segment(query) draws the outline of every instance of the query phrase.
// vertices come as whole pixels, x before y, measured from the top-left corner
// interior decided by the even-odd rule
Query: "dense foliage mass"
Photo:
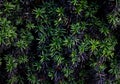
[[[118,28],[120,25],[120,5],[119,0],[59,0],[0,0],[0,84],[120,84],[120,50],[119,52],[120,46],[120,31]]]

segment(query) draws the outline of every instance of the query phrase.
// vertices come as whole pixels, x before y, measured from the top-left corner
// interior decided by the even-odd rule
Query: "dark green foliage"
[[[120,60],[119,52],[120,44],[119,30],[118,28],[120,25],[120,16],[119,12],[118,1],[112,0],[114,1],[100,0],[10,0],[0,0],[0,84],[119,84],[120,82]]]

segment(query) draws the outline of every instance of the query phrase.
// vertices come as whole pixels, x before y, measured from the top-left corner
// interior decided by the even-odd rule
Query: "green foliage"
[[[34,64],[34,68],[35,67],[37,71],[40,71],[42,67],[40,62],[35,62]],[[44,60],[43,58],[42,60]],[[42,61],[41,60],[41,62],[42,62]]]
[[[100,47],[102,50],[102,55],[108,57],[108,59],[113,58],[114,54],[115,44],[116,46],[117,42],[114,37],[110,37],[112,38],[107,38],[103,41],[102,42],[101,46]]]
[[[13,84],[17,82],[18,80],[19,79],[15,76],[14,76],[8,80],[8,84]]]
[[[17,34],[16,33],[16,27],[15,27],[11,25],[11,21],[10,21],[5,18],[0,18],[0,28],[1,26],[0,31],[0,44],[9,45],[13,42],[11,41],[15,41],[13,40],[15,39]]]
[[[56,11],[57,12],[59,17],[65,16],[64,15],[64,10],[61,6],[61,8],[57,8]]]
[[[114,74],[117,80],[120,79],[120,70],[119,65],[118,65],[116,60],[112,60],[114,61],[110,64],[111,70],[110,68],[109,73],[111,73],[113,76]]]
[[[25,55],[21,56],[19,56],[18,59],[18,63],[20,64],[24,63],[24,64],[28,62],[28,57]]]
[[[78,47],[80,55],[81,54],[87,51],[89,50],[87,49],[91,49],[90,48],[89,44],[90,46],[89,37],[86,36],[86,37],[82,43],[81,41],[81,43]]]
[[[4,4],[5,8],[4,10],[5,12],[9,12],[15,8],[15,5],[9,2],[5,2]]]
[[[54,71],[51,69],[49,69],[48,75],[53,81],[54,77]]]
[[[54,61],[58,63],[56,64],[59,65],[63,63],[64,59],[61,55],[55,55],[54,57]]]
[[[20,39],[16,42],[16,46],[21,49],[25,49],[28,48],[29,44],[31,43],[34,38],[30,32],[29,31],[21,30],[22,34],[21,32]]]
[[[90,40],[91,48],[91,50],[92,52],[97,50],[98,47],[100,43],[99,41],[92,39],[94,40]]]
[[[31,84],[39,84],[39,82],[36,77],[35,75],[31,74],[32,75],[28,74],[28,80],[29,80]]]
[[[69,38],[65,38],[64,42],[63,40],[63,45],[69,47],[67,48],[72,48],[73,45],[74,47],[75,43],[74,41],[76,41],[71,37],[67,37]]]
[[[5,58],[6,64],[6,68],[7,72],[11,72],[16,68],[17,68],[18,63],[17,63],[15,58],[10,55],[7,55]]]
[[[42,53],[39,57],[40,57],[40,63],[44,63],[42,62],[47,61],[49,60],[48,55],[43,52]]]
[[[101,29],[100,27],[100,32],[104,34],[105,36],[109,35],[110,31],[108,28],[104,27],[102,27]]]
[[[52,51],[61,50],[62,39],[59,37],[54,38],[52,39],[52,43],[50,45],[50,50]]]
[[[108,15],[107,18],[109,23],[116,27],[120,22],[120,20],[119,16],[115,15],[117,14],[112,14],[112,13]]]
[[[35,16],[36,14],[36,18],[40,18],[38,17],[43,18],[45,18],[43,16],[45,13],[45,9],[44,8],[40,9],[41,8],[36,8],[34,11]]]
[[[26,28],[30,30],[35,28],[35,25],[33,23],[29,22],[30,23],[27,23],[26,27],[28,27]],[[18,23],[20,23],[19,21]]]
[[[73,70],[67,67],[65,67],[64,69],[63,67],[63,72],[65,77],[69,77],[73,72]]]
[[[77,61],[77,51],[75,50],[74,49],[71,53],[72,62],[74,65]]]
[[[111,84],[119,84],[120,77],[119,60],[120,59],[119,54],[119,32],[118,27],[120,22],[119,15],[116,10],[109,10],[113,7],[108,8],[111,3],[113,6],[113,2],[109,1],[91,0],[49,0],[1,0],[0,3],[0,84],[84,84],[94,83],[102,84],[106,83]]]
[[[72,24],[71,27],[71,31],[73,34],[77,34],[78,33],[79,35],[80,31],[80,24],[78,23],[74,24]]]

